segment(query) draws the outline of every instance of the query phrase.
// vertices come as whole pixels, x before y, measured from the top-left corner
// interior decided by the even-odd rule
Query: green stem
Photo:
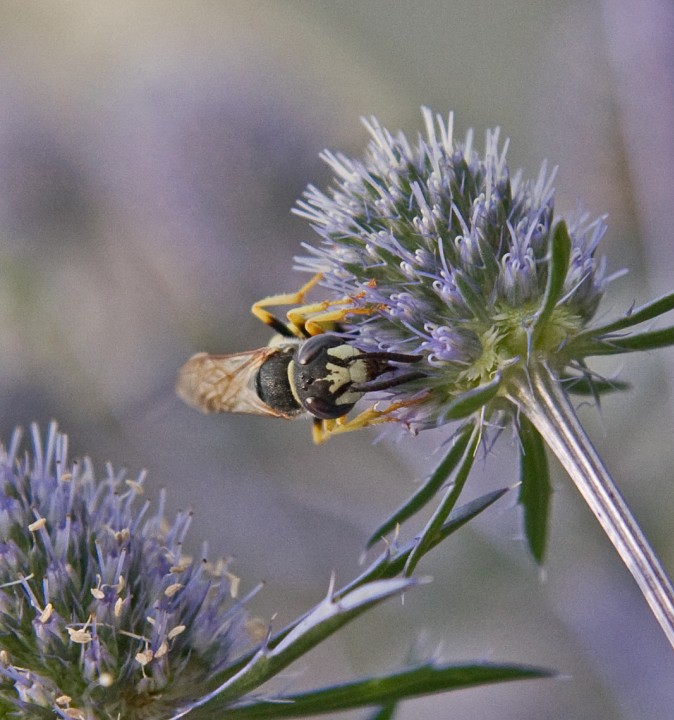
[[[635,579],[670,643],[674,648],[674,591],[668,577],[588,437],[556,375],[540,363],[532,369],[528,377],[513,381],[510,386],[511,398],[537,429],[568,473]]]

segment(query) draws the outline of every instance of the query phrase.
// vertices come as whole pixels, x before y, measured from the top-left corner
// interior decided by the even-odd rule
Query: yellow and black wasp
[[[417,370],[401,370],[401,366],[419,362],[423,356],[382,351],[365,352],[358,349],[346,338],[333,332],[349,315],[374,313],[377,308],[357,306],[353,297],[304,305],[305,296],[323,277],[318,273],[296,293],[273,295],[257,302],[252,306],[252,313],[276,332],[268,346],[256,350],[226,355],[216,355],[200,352],[190,358],[180,370],[176,389],[180,399],[206,413],[215,412],[245,413],[289,419],[305,416],[313,417],[313,438],[318,444],[332,434],[360,428],[393,419],[386,416],[403,403],[392,403],[382,410],[371,407],[347,422],[346,416],[363,394],[387,389],[424,376]],[[283,321],[272,314],[267,307],[293,305]]]

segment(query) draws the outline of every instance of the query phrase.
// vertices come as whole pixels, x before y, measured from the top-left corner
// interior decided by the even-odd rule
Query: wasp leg
[[[322,444],[331,436],[352,431],[379,424],[394,421],[398,419],[390,414],[397,409],[415,404],[418,400],[394,402],[381,411],[371,407],[349,420],[345,417],[314,422],[313,439],[315,444]]]
[[[324,421],[318,418],[314,418],[312,425],[312,439],[314,444],[318,445],[323,443],[327,439],[328,435],[326,432],[324,425]]]
[[[295,337],[304,340],[307,336],[304,327],[304,322],[301,316],[297,316],[299,321],[295,322],[290,317],[290,311],[288,315],[288,323],[282,321],[265,308],[272,306],[297,305],[303,304],[306,295],[323,277],[322,273],[318,273],[305,284],[297,292],[273,295],[262,299],[253,304],[251,311],[257,318],[285,337]]]
[[[324,276],[318,273],[295,293],[276,294],[263,299],[253,304],[251,311],[257,318],[274,329],[279,335],[303,339],[334,330],[337,325],[349,315],[360,314],[368,315],[385,306],[354,307],[354,302],[364,296],[364,292],[354,296],[302,305],[307,294]],[[270,312],[266,307],[292,305],[299,306],[286,311],[287,322],[282,321]]]
[[[313,336],[334,330],[343,321],[350,315],[370,315],[380,310],[385,309],[385,305],[381,304],[358,307],[354,304],[365,296],[365,292],[363,291],[353,296],[349,296],[333,300],[327,300],[302,306],[289,310],[287,314],[290,323],[303,327],[308,336]]]
[[[350,315],[372,315],[380,306],[360,307],[333,307],[353,302],[352,298],[343,298],[338,300],[317,303],[300,307],[289,311],[288,316],[291,323],[301,323],[309,337],[333,330]]]

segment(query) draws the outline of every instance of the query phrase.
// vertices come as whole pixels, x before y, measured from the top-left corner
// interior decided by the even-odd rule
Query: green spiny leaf
[[[370,548],[398,525],[402,523],[417,512],[430,501],[457,466],[464,452],[474,427],[471,423],[467,423],[459,429],[455,435],[453,444],[446,455],[428,478],[404,504],[400,507],[372,533],[367,542],[366,547]]]
[[[620,391],[625,391],[630,389],[631,385],[627,382],[594,377],[588,375],[581,377],[566,375],[562,377],[563,385],[566,391],[572,394],[576,395],[598,397],[604,394]]]
[[[239,671],[223,684],[217,694],[205,703],[204,707],[217,707],[222,714],[228,704],[275,676],[291,663],[306,653],[346,624],[370,608],[386,599],[404,592],[420,583],[409,579],[373,580],[335,599],[332,591],[317,605],[276,642],[248,656],[248,662],[239,664]]]
[[[674,292],[650,302],[635,310],[626,314],[623,318],[599,327],[589,329],[578,335],[577,338],[581,339],[598,337],[628,328],[655,318],[674,309]]]
[[[674,345],[674,326],[669,328],[620,337],[611,336],[591,339],[579,344],[574,340],[571,346],[572,351],[586,357],[594,356],[620,354],[633,351],[646,351]]]
[[[564,221],[559,221],[553,229],[550,241],[550,260],[546,287],[540,311],[537,316],[532,329],[532,345],[534,346],[562,295],[564,285],[568,271],[569,262],[571,254],[571,239]]]
[[[524,510],[524,524],[526,538],[531,552],[537,563],[542,564],[545,556],[551,488],[548,463],[545,446],[542,437],[525,416],[521,416],[519,429],[520,447],[520,478],[521,482],[519,500]]]
[[[392,546],[386,549],[361,575],[335,594],[337,597],[367,582],[377,579],[396,577],[402,571],[411,553],[417,545],[419,538],[415,538],[398,547]],[[509,488],[503,488],[489,493],[467,503],[450,514],[449,518],[442,526],[440,530],[432,540],[428,548],[430,550],[446,538],[490,506],[507,492]]]
[[[462,419],[481,409],[484,405],[496,396],[501,387],[501,382],[502,378],[499,372],[493,380],[488,383],[481,385],[458,396],[453,402],[449,403],[443,415],[445,422],[449,421]]]
[[[546,669],[513,664],[477,663],[463,665],[428,663],[398,672],[354,681],[294,695],[284,695],[281,702],[272,700],[253,700],[250,704],[228,709],[225,715],[220,714],[213,708],[205,707],[191,715],[197,720],[218,720],[225,716],[230,720],[261,720],[279,718],[304,717],[376,705],[389,705],[393,702],[429,694],[462,689],[500,682],[551,677],[556,673]]]
[[[434,546],[438,535],[445,521],[454,507],[465,484],[473,464],[475,455],[480,439],[480,429],[475,426],[470,440],[457,471],[453,485],[449,488],[440,504],[424,528],[407,560],[404,571],[406,575],[410,575],[424,554]]]

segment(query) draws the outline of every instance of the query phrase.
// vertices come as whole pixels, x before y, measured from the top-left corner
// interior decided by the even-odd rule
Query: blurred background
[[[390,130],[405,129],[413,138],[422,127],[419,105],[454,114],[458,137],[474,126],[479,148],[486,128],[498,125],[510,140],[509,165],[535,176],[543,159],[559,165],[557,210],[574,211],[580,198],[593,215],[608,213],[610,229],[602,245],[610,273],[629,266],[631,273],[612,284],[600,314],[618,313],[672,289],[674,258],[670,216],[674,198],[674,13],[670,0],[614,0],[562,3],[553,0],[388,2],[384,0],[142,1],[48,3],[9,0],[0,8],[0,435],[6,443],[14,426],[55,419],[70,436],[72,454],[90,454],[102,475],[106,460],[135,474],[147,467],[149,497],[167,487],[170,509],[194,508],[193,553],[207,540],[210,557],[230,556],[246,590],[266,580],[250,609],[280,627],[323,597],[332,571],[343,584],[355,575],[366,536],[406,497],[434,463],[446,431],[392,443],[369,431],[340,437],[317,449],[310,443],[310,425],[244,417],[206,417],[181,404],[172,394],[176,370],[196,350],[231,352],[265,346],[269,331],[249,314],[250,304],[264,295],[296,289],[306,278],[292,270],[294,256],[314,237],[307,223],[289,214],[308,183],[325,186],[330,179],[317,154],[326,146],[359,155],[367,139],[358,117],[375,114]],[[576,492],[556,466],[549,560],[542,574],[530,559],[522,540],[514,492],[427,558],[421,570],[435,582],[375,611],[298,665],[292,687],[303,688],[398,666],[416,642],[447,660],[511,660],[557,668],[565,680],[535,681],[405,702],[398,718],[478,717],[484,720],[617,718],[647,720],[669,717],[674,703],[673,654],[632,581]],[[629,395],[607,398],[600,412],[583,406],[579,413],[666,566],[673,574],[674,446],[672,439],[674,353],[665,351],[594,365],[634,383]],[[517,482],[516,446],[504,436],[468,484],[473,496]]]

